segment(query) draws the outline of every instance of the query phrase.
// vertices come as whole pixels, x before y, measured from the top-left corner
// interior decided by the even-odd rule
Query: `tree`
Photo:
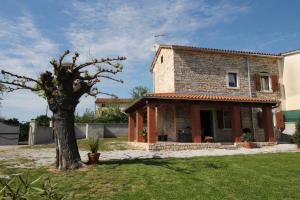
[[[71,62],[64,62],[65,58],[71,53],[67,50],[57,59],[52,59],[50,62],[52,68],[52,72],[48,71],[41,73],[38,79],[35,79],[21,75],[16,74],[3,70],[1,71],[2,75],[0,83],[7,85],[11,91],[27,89],[37,93],[41,92],[46,98],[50,109],[53,113],[53,119],[54,131],[57,147],[57,152],[56,165],[58,169],[78,169],[81,165],[81,161],[76,140],[74,128],[75,110],[80,98],[85,94],[90,95],[95,97],[99,94],[114,95],[107,93],[98,90],[96,86],[102,79],[109,79],[118,82],[124,82],[121,80],[115,79],[113,76],[122,71],[122,65],[118,62],[125,60],[125,57],[93,59],[87,62],[79,64],[77,62],[80,53],[75,52]]]
[[[134,87],[131,91],[131,96],[133,101],[138,99],[144,95],[145,94],[149,92],[149,89],[145,86],[138,86]]]
[[[46,115],[40,115],[36,117],[35,121],[38,126],[45,126],[49,127],[49,124],[51,120],[51,118]]]

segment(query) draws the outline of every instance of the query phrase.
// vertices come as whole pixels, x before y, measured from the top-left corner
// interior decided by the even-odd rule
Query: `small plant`
[[[100,143],[99,138],[93,138],[91,139],[90,139],[88,144],[90,149],[91,153],[97,153],[99,149]]]
[[[30,181],[29,176],[29,175],[16,174],[6,179],[0,179],[1,190],[0,191],[0,199],[22,200],[26,200],[33,199],[28,197],[34,195],[36,196],[38,191],[39,198],[40,197],[44,198],[42,199],[51,200],[63,200],[64,198],[63,196],[58,193],[57,192],[55,186],[51,181],[49,177],[45,179],[44,178],[43,187],[41,188],[34,186],[41,178],[41,177],[38,178],[33,181]]]
[[[254,137],[252,133],[248,132],[244,133],[243,133],[241,137],[241,141],[243,142],[247,141],[250,142],[254,142]]]
[[[295,144],[296,143],[298,146],[299,148],[300,146],[300,117],[297,121],[296,126],[296,130],[293,136],[293,140]]]
[[[148,133],[146,128],[144,128],[140,133],[140,134],[144,139],[146,143],[147,141],[147,137]]]

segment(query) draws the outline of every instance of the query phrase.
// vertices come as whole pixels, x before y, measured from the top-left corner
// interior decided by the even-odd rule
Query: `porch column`
[[[263,114],[262,113],[263,119],[263,123],[265,136],[265,140],[268,142],[274,142],[274,129],[273,124],[272,107],[270,106],[266,106],[262,108]]]
[[[148,143],[156,143],[156,115],[155,106],[153,104],[149,103],[147,105],[147,122],[148,138]]]
[[[134,142],[134,113],[130,113],[128,119],[128,138],[129,142]]]
[[[140,133],[142,132],[143,128],[143,111],[141,110],[137,110],[136,113],[136,142],[143,142],[144,140],[141,134]]]
[[[241,108],[240,110],[240,105],[234,105],[232,108],[232,130],[233,138],[234,142],[240,142],[241,132],[242,132],[241,129],[241,118],[240,114]]]
[[[195,105],[194,105],[192,106],[191,107],[191,118],[192,130],[192,134],[193,142],[196,143],[200,143],[201,141],[201,128],[200,111],[199,106]]]

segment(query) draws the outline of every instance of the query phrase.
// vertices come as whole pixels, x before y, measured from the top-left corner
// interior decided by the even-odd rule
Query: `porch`
[[[240,142],[242,132],[242,128],[249,128],[256,137],[257,142],[275,143],[274,133],[272,107],[276,105],[277,102],[271,99],[259,98],[238,97],[234,96],[218,96],[198,94],[171,94],[155,93],[146,95],[129,106],[125,111],[129,114],[128,133],[129,142],[155,144],[153,147],[158,148],[162,142],[158,142],[159,137],[161,140],[161,135],[168,135],[168,143],[164,145],[176,146],[176,143],[181,143],[178,148],[184,148],[189,145],[189,149],[206,148],[212,146],[216,148],[224,142],[231,144]],[[214,143],[209,144],[203,143],[206,136],[213,138]],[[253,116],[257,114],[255,110],[261,110],[262,119],[255,119]],[[147,136],[145,139],[141,134],[146,124]],[[256,127],[261,123],[261,127]],[[220,114],[222,112],[222,119]]]

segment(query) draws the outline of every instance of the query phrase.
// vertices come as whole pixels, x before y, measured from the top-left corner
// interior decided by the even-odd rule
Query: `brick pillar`
[[[274,142],[274,129],[273,124],[272,107],[270,106],[266,106],[262,108],[263,112],[262,117],[263,115],[263,123],[265,136],[265,140],[268,142]]]
[[[139,134],[142,132],[143,128],[143,114],[142,110],[137,110],[136,113],[136,142],[144,142],[144,140],[142,136]]]
[[[201,141],[201,125],[200,114],[200,110],[198,106],[194,105],[192,106],[191,107],[191,118],[192,130],[192,134],[193,142],[196,143],[200,143]]]
[[[156,143],[156,113],[155,106],[152,104],[148,103],[147,106],[147,122],[148,138],[148,143]]]
[[[130,113],[128,119],[128,141],[130,142],[134,142],[134,113]]]
[[[241,116],[240,112],[241,110],[240,105],[234,105],[232,108],[232,133],[234,142],[240,142],[240,138],[242,133],[241,128]]]

